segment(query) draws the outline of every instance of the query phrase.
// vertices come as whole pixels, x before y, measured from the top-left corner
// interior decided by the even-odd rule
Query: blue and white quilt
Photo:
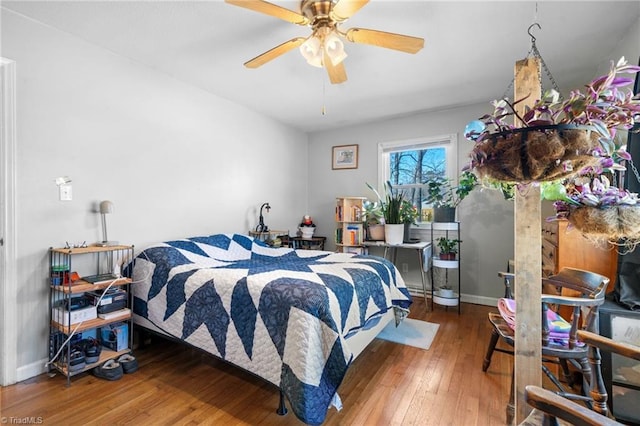
[[[411,302],[411,297],[393,263],[379,257],[322,251],[272,248],[258,240],[240,234],[219,234],[165,242],[147,248],[136,257],[133,273],[134,312],[152,323],[162,331],[249,371],[278,386],[287,397],[296,416],[307,424],[321,424],[353,357],[347,337],[368,325],[390,309],[406,313]]]

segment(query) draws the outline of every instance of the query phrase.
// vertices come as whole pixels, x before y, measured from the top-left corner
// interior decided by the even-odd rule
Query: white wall
[[[307,157],[307,136],[254,112],[87,43],[79,39],[3,10],[2,17],[2,55],[17,62],[17,242],[18,273],[17,288],[17,345],[18,381],[41,372],[47,352],[48,314],[47,251],[49,247],[85,241],[92,243],[102,239],[99,214],[95,212],[96,203],[106,199],[113,201],[116,211],[107,217],[110,239],[133,244],[139,249],[156,241],[222,232],[245,232],[256,226],[259,206],[267,200],[273,208],[264,221],[273,229],[294,229],[307,209],[307,178],[305,167],[296,167],[294,180],[288,165]],[[66,175],[72,178],[73,201],[60,202],[54,178]]]
[[[483,104],[442,111],[421,114],[337,130],[311,134],[309,148],[309,211],[318,221],[317,235],[326,235],[332,240],[334,224],[334,204],[336,196],[364,196],[376,199],[366,186],[367,181],[375,186],[377,181],[378,143],[383,142],[458,133],[458,170],[466,163],[472,144],[462,136],[465,124],[488,112],[489,102]],[[494,303],[496,298],[504,294],[504,288],[496,272],[505,269],[508,259],[513,258],[513,203],[504,200],[498,192],[489,190],[473,191],[457,208],[462,230],[461,256],[462,260],[461,281],[463,299],[479,303]],[[359,168],[354,170],[331,170],[331,146],[344,144],[359,144]],[[412,270],[405,278],[412,287],[421,288],[414,253],[400,253],[398,263],[406,262]]]
[[[381,142],[435,136],[453,133],[458,133],[458,157],[459,169],[466,163],[471,145],[462,135],[465,125],[470,121],[490,111],[489,98],[486,104],[473,105],[442,111],[420,113],[410,116],[341,129],[311,134],[309,140],[309,211],[318,221],[317,235],[327,235],[333,241],[334,207],[335,197],[349,195],[375,197],[366,187],[366,182],[377,183],[377,144]],[[461,249],[462,268],[461,272],[462,300],[476,303],[495,304],[496,299],[504,294],[503,282],[497,277],[497,272],[506,268],[508,259],[513,258],[514,246],[513,202],[503,200],[497,191],[483,190],[473,192],[459,207],[463,243]],[[636,64],[640,53],[640,19],[631,25],[623,38],[619,40],[614,52],[595,52],[592,63],[600,69],[596,76],[607,72],[610,60],[615,60],[624,55],[630,63]],[[331,146],[359,143],[359,167],[355,170],[331,170]],[[403,274],[411,287],[420,289],[420,277],[412,259],[413,253],[406,253],[396,263],[407,263],[411,269],[409,274]],[[554,213],[550,203],[544,202],[541,221]],[[565,90],[581,88],[586,82],[579,81]]]
[[[294,229],[303,214],[310,213],[318,225],[317,235],[333,236],[333,208],[336,195],[368,195],[365,183],[377,181],[377,142],[455,133],[459,133],[459,162],[461,167],[471,146],[460,135],[466,123],[487,112],[488,103],[444,111],[426,113],[306,136],[249,110],[51,28],[2,10],[1,55],[17,62],[18,97],[17,198],[18,275],[16,300],[1,303],[17,303],[19,313],[14,323],[17,330],[18,381],[41,372],[47,344],[47,247],[77,242],[101,240],[99,217],[94,210],[99,200],[110,199],[115,203],[115,213],[108,217],[109,238],[136,245],[139,249],[155,241],[221,232],[245,232],[256,225],[258,207],[267,200],[273,208],[265,220],[272,229]],[[494,191],[475,192],[460,205],[463,246],[462,294],[469,300],[481,303],[502,296],[503,286],[496,274],[513,254],[513,206]],[[359,169],[331,171],[331,145],[360,144]],[[640,30],[638,21],[619,44],[615,58],[623,54],[633,63],[638,59]],[[65,174],[73,179],[73,202],[59,202],[54,179]],[[285,167],[307,157],[309,167]],[[414,269],[407,277],[416,287],[419,277]]]
[[[598,67],[598,75],[606,74],[610,68],[610,62],[612,61],[616,62],[620,57],[624,56],[630,65],[638,65],[640,54],[640,18],[630,25],[623,38],[619,40],[614,50],[605,57],[600,63]]]

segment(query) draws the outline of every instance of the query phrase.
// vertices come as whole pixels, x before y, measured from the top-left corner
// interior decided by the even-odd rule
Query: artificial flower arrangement
[[[313,227],[315,228],[316,226],[309,215],[304,215],[302,221],[299,226],[300,227]]]
[[[299,226],[299,230],[303,238],[312,238],[315,231],[316,226],[309,215],[304,215],[302,221]]]

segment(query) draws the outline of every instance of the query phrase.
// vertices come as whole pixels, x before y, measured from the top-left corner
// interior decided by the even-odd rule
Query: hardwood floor
[[[277,388],[201,352],[156,338],[151,344],[134,351],[140,366],[138,371],[111,383],[87,373],[74,377],[69,388],[63,376],[42,375],[14,385],[1,388],[0,413],[6,423],[11,423],[29,417],[49,425],[125,424],[146,425],[196,425],[200,424],[233,425],[303,425],[291,412],[282,418],[275,413],[279,398]],[[478,305],[462,304],[460,316],[455,309],[435,306],[435,312],[426,312],[423,299],[415,297],[410,317],[441,324],[435,339],[429,351],[375,339],[353,363],[339,390],[344,408],[339,412],[331,407],[324,425],[505,425],[505,406],[508,400],[512,357],[496,353],[487,374],[480,369],[490,334],[487,313],[494,308]]]

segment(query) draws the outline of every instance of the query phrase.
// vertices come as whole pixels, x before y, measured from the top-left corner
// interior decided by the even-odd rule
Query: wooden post
[[[542,277],[541,238],[541,206],[539,185],[530,185],[516,191],[515,208],[515,276],[516,324],[515,335],[514,384],[516,424],[521,423],[531,410],[524,398],[524,387],[529,384],[541,386],[541,281]],[[515,107],[521,116],[525,108],[541,98],[540,73],[540,61],[536,58],[528,58],[517,62],[515,68],[514,101],[529,96],[526,100]]]

